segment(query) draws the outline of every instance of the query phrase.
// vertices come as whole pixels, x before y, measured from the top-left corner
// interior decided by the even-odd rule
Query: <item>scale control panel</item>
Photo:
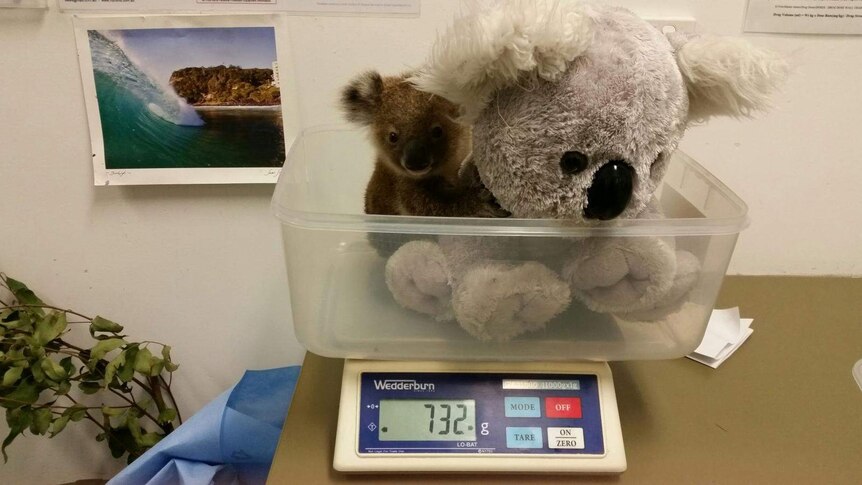
[[[598,389],[598,377],[592,374],[426,373],[391,373],[365,372],[361,376],[358,453],[493,453],[516,454],[569,454],[604,455],[604,443]]]
[[[605,363],[557,364],[507,364],[407,363],[348,361],[343,382],[335,465],[338,470],[417,471],[562,471],[582,469],[593,472],[625,470],[625,460],[610,372]],[[546,372],[545,367],[560,369]]]

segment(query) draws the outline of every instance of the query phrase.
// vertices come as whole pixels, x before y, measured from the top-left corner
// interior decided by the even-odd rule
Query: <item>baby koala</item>
[[[368,71],[357,76],[342,90],[341,103],[347,119],[367,128],[376,151],[375,168],[365,192],[365,212],[369,214],[454,217],[499,217],[507,215],[496,203],[491,195],[471,176],[459,176],[459,170],[463,161],[469,156],[471,147],[471,132],[469,128],[456,122],[458,107],[445,99],[415,89],[407,80],[408,74],[383,77],[376,71]]]

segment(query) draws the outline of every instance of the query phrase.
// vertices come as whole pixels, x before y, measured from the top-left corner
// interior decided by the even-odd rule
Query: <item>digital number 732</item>
[[[425,404],[424,407],[429,410],[429,433],[434,433],[435,423],[435,414],[443,414],[437,417],[443,428],[436,433],[440,435],[446,435],[451,433],[457,435],[461,435],[465,432],[459,429],[459,424],[467,419],[467,406],[463,404],[455,404],[457,414],[460,410],[460,417],[456,417],[452,420],[452,405],[448,404],[442,404],[438,405],[430,404]],[[436,413],[435,409],[439,407],[441,409],[440,413]]]

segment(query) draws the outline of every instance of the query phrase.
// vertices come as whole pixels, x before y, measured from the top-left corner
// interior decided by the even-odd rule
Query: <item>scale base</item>
[[[607,363],[513,362],[434,362],[346,360],[344,369],[333,467],[338,471],[361,473],[455,473],[459,472],[544,473],[620,473],[626,470],[626,460],[612,376]],[[433,406],[453,407],[459,402],[461,430],[454,428],[460,436],[450,438],[448,411],[444,424],[441,411],[434,422]],[[407,414],[386,409],[418,409]],[[419,438],[405,438],[408,429]],[[423,408],[432,412],[430,421]]]

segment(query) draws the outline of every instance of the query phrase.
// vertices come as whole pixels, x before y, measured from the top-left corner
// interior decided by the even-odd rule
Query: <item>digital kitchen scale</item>
[[[618,473],[626,470],[626,459],[611,371],[606,363],[496,363],[346,360],[344,368],[333,468],[343,472],[551,472]]]

